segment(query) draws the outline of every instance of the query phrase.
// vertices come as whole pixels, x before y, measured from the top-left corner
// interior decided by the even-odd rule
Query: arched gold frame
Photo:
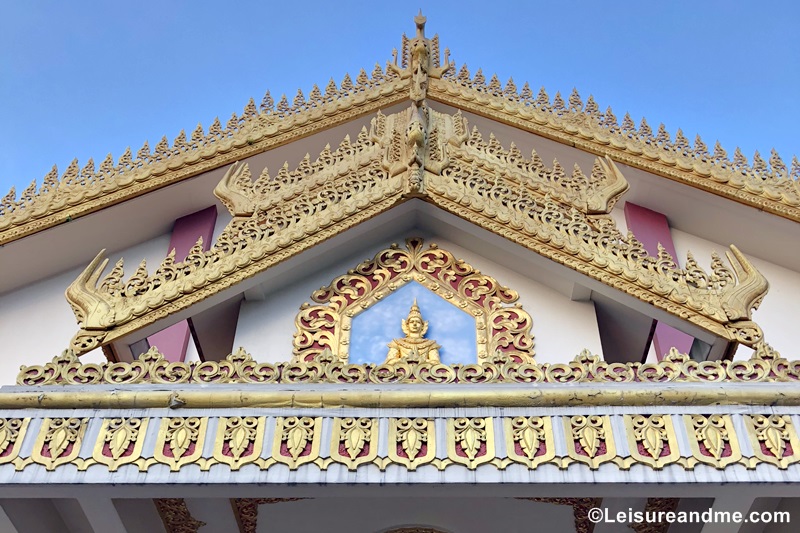
[[[408,238],[405,250],[394,244],[345,274],[334,279],[331,284],[314,292],[310,298],[319,305],[303,304],[295,320],[297,330],[293,342],[293,362],[310,361],[327,349],[342,362],[348,361],[352,319],[407,283],[415,281],[457,306],[475,318],[478,362],[482,363],[498,352],[518,362],[533,362],[532,318],[519,304],[513,305],[519,298],[517,292],[499,284],[494,278],[486,275],[434,244],[423,250],[423,240],[419,238]]]

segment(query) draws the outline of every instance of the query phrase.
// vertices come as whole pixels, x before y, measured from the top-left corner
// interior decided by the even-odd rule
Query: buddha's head
[[[406,319],[402,320],[401,325],[403,332],[407,337],[416,338],[422,338],[428,329],[428,322],[423,319],[415,298],[414,302]]]

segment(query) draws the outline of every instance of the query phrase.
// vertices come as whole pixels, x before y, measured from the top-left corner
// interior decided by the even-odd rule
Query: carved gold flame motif
[[[396,437],[403,450],[412,462],[420,451],[423,444],[427,442],[428,437],[427,433],[428,427],[428,420],[421,418],[412,419],[406,418],[397,419],[396,426]]]
[[[474,460],[481,448],[481,444],[486,442],[487,437],[486,432],[486,420],[483,418],[459,418],[454,422],[455,432],[455,440],[460,444],[463,451],[470,460]]]
[[[667,441],[667,433],[664,418],[658,415],[646,416],[638,415],[633,418],[632,422],[634,429],[634,435],[636,440],[641,443],[645,450],[653,459],[657,459],[661,456],[664,446]]]
[[[22,427],[22,420],[17,418],[0,418],[0,455],[4,453],[11,446],[15,443],[18,437],[20,428]]]
[[[589,458],[594,458],[599,450],[600,445],[605,439],[605,431],[602,417],[598,416],[571,416],[572,432],[573,438],[577,440]]]
[[[698,442],[702,442],[708,452],[717,460],[721,458],[725,448],[725,443],[729,440],[725,422],[721,415],[714,415],[706,416],[699,415],[691,417],[694,425],[696,438]]]
[[[341,422],[341,439],[350,458],[354,459],[359,456],[365,446],[371,439],[372,420],[365,418],[344,418]]]
[[[200,419],[196,417],[189,417],[187,418],[172,418],[169,422],[166,440],[173,455],[176,460],[181,458],[187,451],[192,444],[197,441],[199,435]]]
[[[782,458],[786,449],[786,445],[789,441],[788,422],[789,418],[784,416],[778,415],[765,416],[761,415],[757,415],[752,417],[753,424],[756,431],[756,435],[758,440],[764,443],[768,450],[777,458]],[[800,452],[800,450],[794,450],[795,453]]]
[[[513,437],[514,441],[519,443],[527,458],[533,460],[541,444],[545,439],[544,422],[541,417],[515,417],[511,422],[513,430]]]
[[[256,429],[258,425],[258,419],[255,417],[228,417],[226,420],[226,426],[224,436],[234,460],[238,460],[256,438]]]
[[[82,425],[82,420],[75,418],[56,418],[51,419],[49,431],[44,440],[48,445],[49,452],[52,459],[57,459],[64,453],[70,444],[74,443],[77,439]]]
[[[284,419],[282,439],[286,444],[287,449],[293,459],[297,460],[300,455],[305,449],[312,437],[314,425],[314,419],[307,417],[288,417]]]
[[[134,418],[119,418],[110,420],[104,439],[109,445],[109,449],[114,460],[120,459],[125,452],[129,449],[131,443],[135,441],[138,437],[140,427],[142,423],[140,419]]]

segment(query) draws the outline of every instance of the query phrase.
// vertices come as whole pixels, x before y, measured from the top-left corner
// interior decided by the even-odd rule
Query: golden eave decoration
[[[125,282],[122,259],[103,277],[107,262],[102,251],[65,292],[81,328],[70,345],[79,354],[124,336],[232,286],[408,200],[418,198],[571,269],[642,300],[728,340],[752,346],[764,336],[750,316],[768,290],[768,282],[733,245],[726,255],[730,266],[714,255],[711,273],[701,269],[690,255],[682,269],[664,250],[652,258],[632,235],[623,236],[607,214],[629,185],[612,160],[598,158],[589,173],[575,166],[570,174],[556,161],[548,168],[535,152],[526,158],[513,144],[506,149],[492,135],[487,142],[474,128],[471,133],[464,116],[437,112],[422,102],[390,116],[377,112],[369,130],[363,128],[354,143],[347,136],[336,150],[326,147],[314,162],[308,156],[291,172],[285,164],[274,177],[265,169],[254,181],[247,164],[233,164],[214,191],[234,216],[208,252],[198,243],[180,264],[170,254],[151,275],[143,262]]]
[[[662,124],[655,133],[644,119],[638,128],[627,114],[620,124],[610,107],[603,113],[591,95],[585,103],[575,90],[565,102],[559,93],[552,100],[543,89],[535,97],[527,83],[520,90],[511,79],[503,86],[495,75],[488,81],[479,69],[473,76],[464,65],[457,72],[446,51],[442,66],[438,36],[431,39],[424,37],[424,17],[416,19],[417,35],[411,39],[403,37],[400,62],[389,63],[384,71],[378,64],[369,76],[363,69],[354,80],[347,74],[339,86],[331,82],[322,90],[315,85],[307,97],[300,90],[291,102],[284,95],[276,106],[268,91],[259,107],[251,98],[240,117],[234,113],[224,126],[217,118],[205,132],[200,126],[189,135],[182,131],[171,144],[165,137],[152,148],[146,143],[134,154],[129,148],[116,162],[110,154],[98,167],[91,159],[81,168],[75,160],[60,176],[56,167],[43,178],[41,187],[35,181],[18,196],[13,188],[0,202],[0,245],[223,166],[409,99],[417,105],[427,99],[451,105],[601,156],[740,202],[800,223],[800,163],[795,156],[788,167],[774,150],[767,161],[757,152],[750,163],[737,147],[731,159],[718,143],[711,151],[698,135],[693,146],[679,129],[673,139]]]

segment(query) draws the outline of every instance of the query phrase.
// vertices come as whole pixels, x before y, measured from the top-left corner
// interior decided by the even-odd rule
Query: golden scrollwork
[[[519,416],[511,418],[504,418],[504,424],[507,455],[512,460],[526,465],[531,469],[535,469],[541,464],[549,462],[555,457],[555,449],[551,417],[532,416],[528,417]]]
[[[721,469],[742,459],[742,455],[733,425],[729,415],[712,414],[714,415],[683,415],[693,456],[699,462]]]
[[[174,313],[258,273],[412,197],[420,198],[587,276],[625,292],[729,340],[754,346],[764,335],[750,317],[769,287],[763,275],[733,246],[727,256],[731,268],[715,257],[710,275],[690,260],[682,270],[665,251],[652,258],[632,235],[622,236],[606,214],[629,185],[611,160],[597,160],[588,178],[578,167],[568,176],[557,163],[549,170],[535,154],[527,161],[514,146],[506,150],[492,137],[487,144],[476,130],[469,136],[465,117],[414,107],[388,116],[379,113],[353,144],[347,137],[335,152],[326,147],[315,162],[306,157],[293,172],[285,165],[274,179],[266,171],[254,182],[246,165],[233,165],[215,190],[234,216],[208,252],[198,243],[180,264],[170,254],[152,275],[142,263],[126,282],[121,262],[101,279],[107,263],[102,251],[65,291],[81,328],[70,343],[75,353],[83,353]],[[295,343],[295,356],[303,349],[307,358],[328,346],[337,356],[346,357],[346,330],[332,331],[331,323],[356,313],[352,296],[326,307],[310,306],[302,310],[307,328],[322,332],[316,340],[301,333]],[[382,265],[381,272],[391,274],[394,286],[415,275],[443,292],[456,294],[460,288],[437,279],[438,269],[396,272],[405,265]],[[370,279],[381,287],[360,287],[371,272],[356,272],[334,282],[356,284],[348,288],[361,298],[387,290],[383,280]],[[514,349],[523,354],[528,348],[524,331],[513,331],[493,346],[491,330],[486,329],[486,357],[509,342],[521,344]],[[493,309],[499,316],[480,316],[481,321],[493,319],[507,325],[524,324],[529,317],[514,307]],[[418,123],[422,133],[410,139],[409,127]],[[480,298],[461,297],[478,305],[480,311]]]
[[[104,419],[99,436],[94,448],[93,455],[94,460],[107,466],[110,471],[116,471],[120,466],[137,462],[141,456],[143,445],[149,422],[148,418],[130,417],[132,418],[122,418]]]
[[[789,465],[800,461],[800,442],[790,416],[786,415],[759,415],[745,415],[744,420],[747,432],[754,456],[761,461],[770,463],[782,469],[786,469]]]
[[[14,188],[0,200],[0,245],[196,175],[229,164],[410,98],[417,105],[428,99],[451,105],[595,154],[773,213],[800,222],[800,163],[795,157],[788,167],[774,150],[767,161],[757,152],[750,163],[737,148],[732,160],[718,143],[711,152],[698,135],[693,147],[679,129],[673,140],[662,124],[656,135],[644,119],[638,129],[627,114],[621,124],[610,108],[604,114],[591,96],[585,104],[575,90],[566,103],[558,94],[552,101],[544,90],[535,96],[526,83],[520,90],[511,80],[504,88],[495,75],[488,84],[480,70],[473,77],[464,65],[457,74],[446,56],[441,63],[438,37],[426,40],[418,22],[418,35],[411,39],[403,37],[401,65],[390,63],[385,71],[377,65],[369,77],[363,69],[354,82],[348,74],[339,86],[331,82],[323,91],[315,85],[307,98],[300,90],[291,103],[285,96],[276,106],[268,91],[259,107],[251,99],[241,116],[234,115],[224,126],[216,119],[206,132],[200,126],[188,136],[182,131],[170,145],[165,136],[152,150],[147,143],[134,155],[129,149],[115,162],[110,155],[97,168],[91,159],[82,169],[74,160],[60,177],[55,166],[38,189],[35,181],[17,197]]]
[[[671,417],[663,415],[624,415],[624,420],[629,451],[636,462],[647,464],[656,469],[661,469],[665,466],[677,462],[680,458],[680,453],[676,436]]]
[[[388,451],[388,456],[393,463],[402,464],[410,471],[414,471],[419,466],[431,463],[436,456],[436,449],[435,426],[434,421],[426,418],[393,418],[389,420]]]
[[[171,471],[178,471],[184,465],[194,463],[202,457],[208,419],[204,417],[170,417],[172,418],[162,418],[154,452],[155,460],[169,466]]]
[[[379,419],[345,417],[345,418],[334,418],[330,447],[330,457],[335,461],[346,465],[349,470],[356,470],[360,465],[370,463],[377,457]]]
[[[565,470],[577,463],[594,470],[607,463],[624,472],[639,464],[658,470],[672,464],[691,472],[701,463],[722,470],[737,464],[753,471],[763,464],[782,469],[800,461],[800,441],[789,415],[735,415],[623,414],[623,425],[612,426],[611,415],[577,414],[561,417],[563,424],[556,424],[552,416],[524,416],[502,417],[503,433],[495,437],[493,417],[458,417],[442,419],[447,429],[443,436],[448,458],[436,458],[436,420],[423,418],[309,417],[191,417],[162,419],[156,441],[143,448],[145,429],[160,420],[147,417],[104,419],[93,444],[94,454],[90,460],[78,456],[90,419],[44,419],[31,457],[19,457],[19,443],[0,458],[20,472],[35,462],[52,470],[61,465],[72,464],[79,471],[105,467],[110,473],[125,468],[146,472],[156,464],[168,464],[172,473],[194,464],[204,471],[215,465],[226,465],[233,473],[246,464],[265,471],[279,463],[293,470],[307,464],[324,471],[334,464],[343,464],[352,472],[370,464],[385,472],[392,464],[413,472],[423,465],[443,471],[455,464],[474,470],[488,463],[501,470],[516,464],[533,470],[547,464]],[[264,438],[273,423],[275,429],[272,450],[262,459]],[[320,449],[324,423],[330,428],[330,446],[326,457]],[[686,457],[678,447],[679,432],[686,435],[691,446]],[[743,457],[738,439],[749,439],[753,450],[751,457]],[[620,456],[614,444],[627,439],[630,456]],[[745,434],[737,434],[731,416],[742,416]],[[558,457],[553,443],[565,440],[568,454]],[[379,457],[379,442],[387,438],[387,456]],[[216,439],[213,452],[203,452],[203,442]],[[30,420],[26,418],[13,425],[23,431]],[[675,428],[682,417],[686,433]],[[217,430],[209,430],[209,420],[217,421]],[[495,438],[505,441],[498,448]],[[22,442],[19,433],[14,443]]]
[[[356,384],[423,383],[439,384],[524,383],[632,383],[733,382],[744,383],[800,381],[800,361],[789,361],[761,342],[750,360],[732,361],[695,361],[673,349],[658,363],[609,363],[585,350],[568,363],[517,362],[502,354],[497,354],[482,364],[448,365],[423,362],[402,362],[389,365],[359,364],[344,364],[327,350],[313,357],[310,361],[285,363],[257,363],[241,348],[221,362],[186,363],[168,362],[154,347],[134,363],[82,363],[78,357],[67,351],[44,365],[22,366],[16,383],[27,386],[149,383],[322,383]]]
[[[12,462],[17,458],[30,421],[28,418],[0,418],[0,465]]]
[[[295,319],[297,330],[294,340],[294,361],[309,361],[326,349],[331,350],[340,360],[347,361],[352,318],[408,282],[417,281],[473,316],[476,322],[479,361],[482,362],[497,351],[518,362],[530,362],[533,357],[533,337],[530,331],[532,319],[521,307],[509,306],[518,300],[518,293],[501,285],[492,277],[483,274],[433,243],[425,250],[422,239],[411,238],[406,240],[406,250],[395,245],[377,253],[372,259],[362,263],[349,273],[334,279],[331,284],[313,293],[312,298],[318,305],[304,305]]]
[[[34,462],[43,465],[49,471],[53,471],[57,466],[74,462],[78,457],[87,425],[88,418],[45,418],[42,423],[31,457]]]
[[[698,135],[693,146],[679,129],[672,140],[662,124],[655,136],[644,118],[638,130],[628,114],[620,124],[610,107],[603,114],[592,96],[585,103],[574,89],[567,104],[558,93],[552,101],[543,89],[535,96],[527,83],[520,89],[510,80],[504,89],[495,75],[488,84],[480,69],[473,77],[464,65],[457,74],[449,72],[440,79],[431,79],[427,93],[429,99],[484,116],[519,129],[539,135],[590,153],[611,157],[616,161],[746,204],[795,221],[800,221],[800,189],[797,179],[800,174],[800,162],[794,157],[790,169],[773,149],[768,163],[756,152],[751,165],[737,147],[732,161],[718,142],[711,153]]]
[[[233,417],[220,417],[218,424],[213,456],[218,462],[226,464],[234,471],[247,464],[255,462],[260,456],[263,445],[265,426],[265,417],[247,416],[243,417],[235,416]]]
[[[184,498],[154,498],[154,502],[159,515],[161,518],[167,533],[196,533],[207,524],[192,517]]]
[[[448,458],[455,463],[474,469],[478,466],[492,461],[495,457],[495,446],[493,421],[491,417],[465,418],[448,419],[447,426],[447,432]]]
[[[616,449],[610,420],[607,415],[578,415],[563,418],[564,425],[567,438],[567,448],[569,457],[585,464],[596,470],[602,464],[613,460],[616,456]]]
[[[288,466],[293,470],[304,464],[311,463],[319,457],[322,431],[322,418],[302,417],[292,416],[294,417],[277,417],[275,434],[273,442],[272,456],[275,460]]]

